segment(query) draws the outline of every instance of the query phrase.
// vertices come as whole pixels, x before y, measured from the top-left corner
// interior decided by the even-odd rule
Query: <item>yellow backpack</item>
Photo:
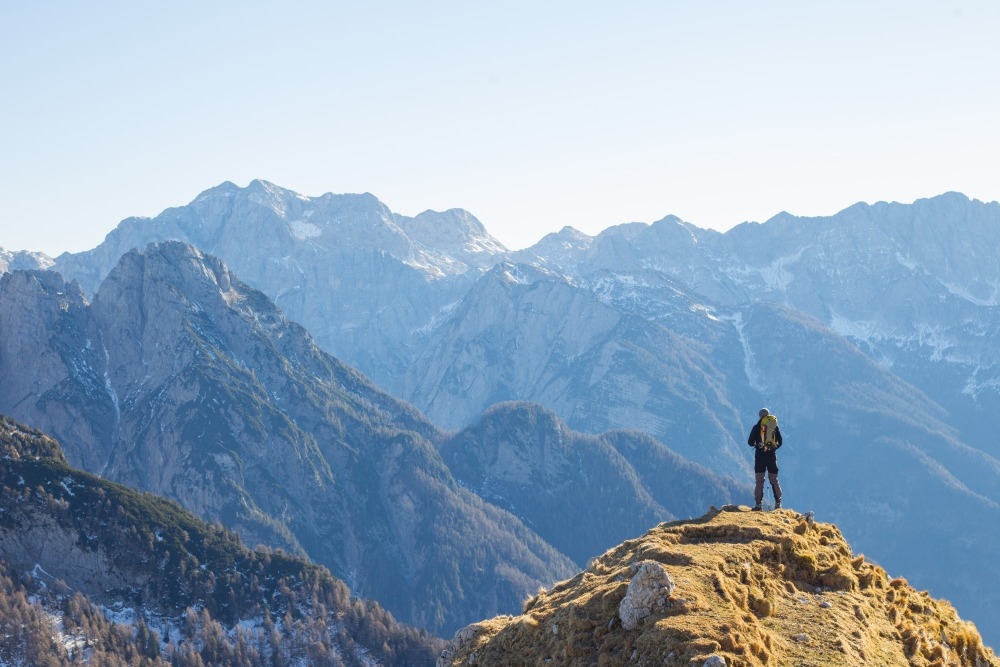
[[[777,448],[778,444],[776,437],[776,432],[778,428],[778,420],[774,415],[768,414],[761,419],[760,426],[760,448],[765,451],[771,451]]]

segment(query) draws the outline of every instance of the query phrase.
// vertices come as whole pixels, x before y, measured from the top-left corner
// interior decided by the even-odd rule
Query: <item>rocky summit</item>
[[[963,621],[948,602],[935,599],[854,552],[836,526],[793,511],[753,512],[746,507],[729,505],[694,520],[663,523],[639,538],[628,541],[596,558],[585,571],[527,600],[522,615],[499,617],[460,629],[438,662],[439,667],[466,665],[604,665],[728,667],[765,665],[998,666],[1000,662],[971,622]]]

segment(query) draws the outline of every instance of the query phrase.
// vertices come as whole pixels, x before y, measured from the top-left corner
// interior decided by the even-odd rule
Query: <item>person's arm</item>
[[[775,449],[776,450],[782,446],[782,437],[780,427],[775,426],[775,440],[776,444]]]
[[[756,446],[760,441],[760,421],[758,421],[752,429],[749,436],[747,441],[749,446]]]

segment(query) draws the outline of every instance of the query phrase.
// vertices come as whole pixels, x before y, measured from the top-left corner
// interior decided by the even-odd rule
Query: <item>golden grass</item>
[[[960,665],[1000,667],[992,650],[984,646],[975,626],[960,619],[951,605],[914,589],[903,579],[890,579],[882,569],[853,554],[836,526],[811,521],[793,511],[751,512],[748,508],[731,506],[694,520],[662,524],[640,538],[628,541],[593,560],[587,570],[529,599],[522,615],[495,618],[467,627],[456,636],[452,652],[439,665],[521,666],[562,665],[660,667],[702,665],[712,654],[724,657],[728,667],[830,665],[919,667]],[[651,559],[663,564],[676,583],[668,608],[643,619],[633,631],[625,631],[617,614],[630,580],[632,564]]]

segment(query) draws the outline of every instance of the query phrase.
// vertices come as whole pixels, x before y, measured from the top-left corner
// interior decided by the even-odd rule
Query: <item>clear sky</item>
[[[510,249],[523,247],[568,224],[592,235],[614,224],[678,216],[701,227],[725,230],[745,220],[762,221],[783,210],[799,215],[830,215],[859,201],[912,201],[954,190],[985,201],[1000,200],[1000,2],[963,0],[767,1],[480,2],[174,1],[169,3],[40,1],[0,3],[0,247],[55,253],[93,248],[125,216],[152,216],[228,179],[241,186],[258,177],[304,194],[371,192],[399,214],[465,207]]]

